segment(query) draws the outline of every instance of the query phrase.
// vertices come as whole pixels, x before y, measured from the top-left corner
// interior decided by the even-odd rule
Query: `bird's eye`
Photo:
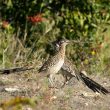
[[[59,47],[59,44],[57,42],[56,47]]]

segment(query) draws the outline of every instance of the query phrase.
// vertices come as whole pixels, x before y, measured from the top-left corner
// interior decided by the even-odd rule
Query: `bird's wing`
[[[54,58],[53,57],[55,56],[49,56],[48,60],[44,62],[44,63],[40,69],[39,68],[38,72],[42,72],[46,70],[52,66],[53,64],[54,66],[54,60],[53,62]]]
[[[48,60],[47,60],[38,71],[39,72],[45,71],[47,69],[48,65],[46,64],[48,64]]]

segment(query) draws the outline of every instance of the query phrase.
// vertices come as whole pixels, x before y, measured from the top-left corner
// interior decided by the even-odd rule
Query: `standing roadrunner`
[[[63,72],[64,77],[65,75],[66,81],[69,81],[72,77],[76,77],[77,79],[82,81],[85,85],[93,91],[96,92],[100,92],[104,94],[106,94],[110,92],[107,90],[101,85],[91,79],[85,75],[85,72],[84,74],[85,71],[78,71],[78,70],[74,64],[73,66],[73,63],[68,59],[66,57],[63,65],[61,69]],[[57,42],[54,42],[55,50],[58,51],[60,46]],[[68,78],[69,76],[69,80]]]
[[[51,85],[53,85],[54,84],[52,78],[53,75],[57,73],[58,73],[58,72],[61,68],[63,66],[65,55],[66,45],[71,41],[67,40],[61,40],[57,42],[59,46],[59,50],[54,53],[54,55],[51,55],[48,59],[39,70],[39,74],[42,76],[40,77],[44,76],[48,76],[49,75],[50,79],[49,77]]]

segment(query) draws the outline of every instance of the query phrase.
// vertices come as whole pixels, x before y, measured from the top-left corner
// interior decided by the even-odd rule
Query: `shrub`
[[[110,4],[108,0],[97,0],[95,1],[83,0],[84,1],[76,0],[27,0],[23,1],[19,0],[10,0],[6,1],[2,0],[0,1],[1,21],[1,22],[5,21],[9,23],[10,27],[11,28],[1,28],[2,31],[3,29],[3,35],[1,32],[1,36],[5,36],[7,37],[2,37],[2,39],[12,39],[12,37],[7,38],[8,34],[9,34],[14,37],[14,39],[18,41],[17,42],[15,48],[17,49],[13,49],[13,52],[9,55],[11,56],[15,55],[15,56],[11,61],[9,56],[5,55],[8,57],[10,63],[14,60],[16,65],[15,57],[16,59],[16,50],[18,53],[19,48],[16,48],[18,45],[22,45],[23,49],[20,53],[19,55],[20,59],[18,60],[22,59],[23,56],[26,62],[28,58],[33,58],[42,59],[43,56],[44,58],[45,53],[45,49],[42,47],[45,47],[47,43],[56,39],[60,37],[65,37],[71,40],[80,40],[80,44],[74,44],[67,49],[68,51],[67,55],[68,57],[73,59],[78,66],[87,67],[87,66],[96,65],[96,62],[100,61],[99,60],[99,56],[101,53],[102,47],[100,46],[104,43],[104,39],[106,39],[106,35],[105,37],[104,34],[107,30],[110,23]],[[5,50],[10,44],[10,42],[5,42],[6,46],[4,49],[3,46],[0,46],[1,50]],[[3,52],[1,52],[0,55],[0,60],[2,64],[3,55]],[[3,43],[1,45],[2,45],[5,45]],[[23,51],[26,50],[28,51]],[[15,54],[12,53],[14,52]]]

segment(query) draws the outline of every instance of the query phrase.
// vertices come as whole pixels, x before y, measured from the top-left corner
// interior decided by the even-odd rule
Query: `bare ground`
[[[39,79],[36,74],[38,73],[34,71],[26,71],[28,72],[14,73],[7,75],[0,74],[0,99],[1,105],[3,108],[4,105],[4,109],[0,107],[0,110],[37,110],[37,109],[42,110],[110,110],[110,96],[108,93],[107,95],[99,94],[95,93],[82,84],[81,82],[74,78],[63,88],[55,89],[57,88],[49,88],[49,86],[47,78]],[[15,106],[16,104],[15,105],[11,103],[11,105],[6,103],[12,100],[17,97],[23,98],[27,98],[27,97],[34,100],[35,102],[35,103],[34,107],[28,106],[27,108],[27,104],[24,108],[20,109],[12,109],[11,106]],[[110,90],[110,78],[108,77],[97,76],[91,75],[90,77],[109,90]],[[62,81],[60,77],[60,82],[57,82],[59,85]]]

